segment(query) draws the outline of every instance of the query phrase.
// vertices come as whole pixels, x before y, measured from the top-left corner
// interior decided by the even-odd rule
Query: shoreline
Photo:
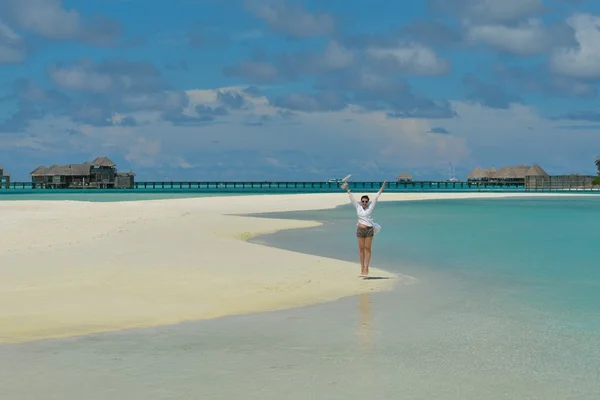
[[[102,203],[70,201],[0,201],[0,216],[6,222],[0,231],[4,238],[0,246],[4,261],[0,269],[3,279],[0,283],[0,344],[18,343],[180,323],[243,314],[274,311],[324,303],[368,292],[387,291],[414,278],[373,268],[371,274],[392,279],[386,280],[367,280],[359,278],[357,263],[288,251],[248,242],[249,238],[288,229],[299,229],[317,226],[322,222],[255,217],[251,214],[331,209],[349,202],[346,193],[332,194],[301,194],[230,196]],[[488,193],[384,193],[379,201],[563,196],[574,194]]]

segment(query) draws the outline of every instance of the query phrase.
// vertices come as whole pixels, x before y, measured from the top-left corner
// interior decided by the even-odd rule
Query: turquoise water
[[[229,193],[173,192],[169,191],[157,192],[148,192],[142,191],[138,192],[104,191],[72,191],[64,190],[46,191],[46,190],[33,193],[30,191],[12,191],[0,192],[0,201],[34,200],[39,201],[75,201],[98,202],[114,202],[131,201],[154,200],[176,199],[206,197],[263,194],[267,193]]]
[[[300,184],[296,187],[291,183],[289,188],[272,186],[260,188],[224,187],[212,186],[208,188],[186,188],[168,187],[164,188],[112,189],[95,189],[91,190],[65,189],[39,189],[23,188],[0,189],[0,201],[11,200],[63,200],[101,202],[155,200],[175,198],[191,198],[209,196],[221,196],[279,194],[335,193],[339,193],[341,189],[334,187],[311,187],[310,182],[304,187]],[[402,193],[467,193],[471,192],[506,193],[513,193],[524,192],[524,188],[503,188],[499,187],[485,188],[460,188],[460,184],[454,188],[450,183],[448,187],[409,187],[405,188],[400,184],[397,188],[391,183],[385,192]],[[587,191],[567,192],[593,196],[598,195],[600,191],[596,189]],[[367,189],[358,188],[354,191],[377,189],[379,184],[366,184]]]
[[[447,391],[432,392],[433,381],[415,384],[424,399],[427,392],[440,399],[469,398],[468,393],[479,398],[558,398],[600,399],[600,266],[597,243],[600,236],[600,197],[563,197],[548,198],[426,201],[379,203],[373,216],[384,228],[374,240],[372,265],[416,277],[419,281],[408,289],[402,287],[391,293],[371,295],[369,320],[379,320],[377,343],[380,351],[374,362],[376,370],[385,375],[385,379],[415,385],[407,376],[437,376],[447,387]],[[255,239],[257,243],[357,262],[354,209],[349,205],[326,211],[289,213],[284,217],[325,221],[323,226],[307,230],[285,231]],[[412,372],[394,370],[394,362],[404,363],[408,353],[412,360]]]
[[[376,219],[383,227],[382,233],[376,237],[373,247],[373,263],[418,277],[423,272],[451,273],[481,287],[492,287],[503,292],[510,302],[522,301],[522,305],[563,317],[577,326],[598,329],[600,321],[600,264],[597,244],[600,234],[600,197],[562,197],[506,199],[430,200],[426,201],[382,203],[377,204]],[[304,252],[315,252],[335,258],[357,261],[357,254],[354,233],[354,210],[349,206],[342,206],[329,211],[289,213],[284,217],[323,220],[326,226],[317,229],[309,235],[300,230],[282,232],[258,239],[271,245]]]
[[[600,269],[596,254],[599,235],[600,197],[578,197],[482,200],[456,200],[379,203],[373,216],[384,228],[374,241],[372,265],[417,277],[417,282],[385,293],[369,293],[318,306],[183,324],[0,347],[0,386],[7,399],[99,399],[116,398],[159,400],[188,398],[209,399],[315,399],[324,400],[405,399],[432,400],[501,399],[538,400],[571,399],[594,400],[600,398]],[[273,215],[279,217],[324,220],[324,226],[302,230],[285,231],[253,240],[258,243],[357,262],[355,212],[349,204],[333,210]]]

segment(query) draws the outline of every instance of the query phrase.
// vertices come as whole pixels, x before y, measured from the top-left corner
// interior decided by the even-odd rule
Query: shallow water
[[[384,226],[374,243],[373,265],[416,276],[418,282],[387,293],[368,294],[322,305],[291,310],[59,340],[0,346],[0,387],[6,399],[170,399],[193,398],[228,399],[390,399],[600,399],[600,341],[598,271],[592,258],[599,232],[596,226],[600,199],[569,199],[429,201],[379,204],[374,217]],[[276,246],[356,261],[353,209],[349,206],[326,212],[286,214],[296,218],[328,218],[326,225],[306,230],[287,231],[255,240]]]
[[[0,193],[0,201],[21,201],[25,200],[29,201],[33,200],[38,201],[74,201],[97,202],[113,202],[136,201],[176,199],[207,197],[224,196],[235,196],[261,194],[270,194],[268,193],[233,193],[229,192],[221,193],[207,193],[197,192],[173,191],[165,190],[162,192],[140,190],[136,191],[106,190],[41,190],[34,191],[30,190],[16,190],[10,189]]]
[[[0,347],[0,356],[5,367],[0,373],[0,384],[9,399],[179,399],[184,398],[243,399],[354,399],[365,398],[456,399],[475,398],[498,399],[597,399],[599,394],[597,367],[600,347],[597,336],[569,336],[537,328],[511,318],[501,308],[490,312],[488,304],[480,304],[489,311],[469,307],[456,293],[422,285],[383,295],[363,295],[322,306],[159,328],[97,335],[81,338]]]

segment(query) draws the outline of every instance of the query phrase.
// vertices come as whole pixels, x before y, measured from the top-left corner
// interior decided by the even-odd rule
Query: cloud
[[[440,75],[448,72],[449,68],[448,62],[439,58],[433,50],[419,44],[408,44],[395,47],[370,47],[366,49],[366,53],[374,62],[379,64],[381,68],[390,70],[392,72],[403,74],[432,75]]]
[[[509,53],[521,55],[529,55],[538,54],[546,51],[550,44],[550,37],[548,33],[540,20],[530,20],[516,26],[508,26],[499,24],[481,25],[472,25],[467,27],[467,39],[476,43],[484,43],[498,49]]]
[[[473,75],[468,75],[462,80],[467,89],[467,98],[487,107],[499,109],[508,109],[513,104],[522,102],[520,96],[508,92],[498,85],[494,84],[490,84],[483,82]]]
[[[567,19],[567,23],[574,29],[577,45],[572,47],[565,47],[555,50],[550,59],[550,65],[553,71],[562,75],[575,78],[588,79],[600,79],[600,17],[582,13],[571,16]]]
[[[26,47],[25,42],[21,36],[19,35],[7,25],[0,20],[0,64],[5,64],[18,63],[24,60],[26,56]]]
[[[324,179],[334,172],[322,169],[328,162],[331,152],[338,148],[340,142],[349,140],[358,145],[347,151],[348,157],[359,162],[364,156],[384,162],[400,156],[421,163],[443,155],[445,151],[468,153],[460,139],[450,139],[443,145],[435,139],[421,139],[421,132],[431,130],[420,122],[416,128],[414,119],[389,118],[384,111],[365,112],[351,103],[339,100],[334,93],[324,92],[316,95],[288,96],[275,100],[255,94],[246,94],[246,87],[225,87],[214,90],[191,90],[185,92],[188,102],[171,110],[181,119],[170,118],[159,110],[141,109],[124,113],[105,114],[103,108],[83,107],[75,109],[67,108],[70,113],[36,115],[23,127],[25,132],[43,132],[43,137],[27,142],[22,141],[14,145],[42,150],[47,147],[53,147],[67,154],[74,149],[87,151],[99,146],[123,158],[142,171],[150,166],[181,169],[184,164],[197,173],[219,157],[222,167],[211,165],[213,175],[227,176],[230,167],[224,161],[233,162],[233,154],[240,151],[244,154],[234,164],[243,165],[237,169],[239,175],[246,165],[249,171],[256,171],[256,163],[262,164],[261,174],[276,160],[284,168],[299,176],[306,172],[304,165],[307,154],[315,161],[314,176]],[[205,117],[212,119],[228,118],[222,124],[208,123],[198,124]],[[292,149],[296,155],[293,159],[281,156]],[[373,173],[382,168],[382,164],[371,166]],[[54,129],[38,130],[43,125],[52,125]],[[410,152],[410,142],[420,150]],[[389,153],[390,146],[399,148],[395,153]],[[101,124],[102,119],[108,119],[111,123]],[[314,143],[319,143],[321,147],[315,150]],[[418,154],[426,155],[424,159],[419,159]],[[181,123],[184,117],[190,123]],[[198,134],[198,125],[202,130],[202,134]],[[292,108],[298,113],[289,113]],[[247,171],[245,177],[252,178]],[[61,141],[61,147],[55,147]]]
[[[223,72],[226,77],[238,77],[254,83],[268,83],[277,81],[279,78],[279,72],[277,68],[268,61],[260,60],[248,60],[240,62],[237,66],[233,66],[224,67]]]
[[[90,60],[82,60],[72,65],[52,64],[48,71],[51,79],[61,88],[72,91],[102,93],[113,92],[136,93],[157,91],[163,87],[161,73],[152,65],[145,62],[134,62],[117,59],[96,63]]]
[[[251,97],[260,97],[262,92],[261,91],[257,86],[252,85],[243,89],[243,93]]]
[[[443,0],[429,0],[428,7],[433,13],[448,14],[453,14],[462,18],[480,23],[508,23],[521,20],[538,15],[547,10],[542,0],[506,0],[502,1],[492,0],[455,0],[451,1]]]
[[[328,91],[322,91],[316,94],[296,93],[292,93],[270,100],[270,104],[276,107],[281,108],[298,111],[311,112],[338,111],[344,109],[347,104],[347,100],[344,95],[338,92]]]
[[[498,166],[513,163],[540,163],[547,170],[558,171],[562,168],[575,168],[585,173],[585,159],[593,148],[594,138],[586,134],[585,124],[572,124],[572,128],[565,128],[566,118],[551,120],[540,117],[532,108],[512,103],[502,109],[492,109],[466,102],[452,101],[448,106],[462,117],[458,118],[448,115],[433,119],[422,116],[394,118],[385,110],[375,108],[368,110],[354,102],[352,98],[345,99],[343,108],[339,106],[335,96],[330,98],[325,93],[286,97],[288,102],[278,102],[256,92],[248,95],[246,86],[184,91],[186,100],[172,110],[196,123],[183,124],[165,117],[161,110],[148,108],[112,115],[112,123],[98,126],[77,122],[72,116],[47,114],[31,121],[18,142],[3,141],[3,148],[42,152],[52,149],[46,156],[53,158],[82,153],[108,152],[125,161],[138,173],[138,179],[147,179],[145,174],[181,179],[199,179],[203,176],[219,179],[279,179],[284,176],[294,179],[325,179],[342,174],[349,169],[359,169],[357,176],[366,179],[395,175],[405,169],[417,177],[423,174],[445,174],[448,161],[458,165],[458,173],[467,172],[475,165]],[[354,143],[345,150],[343,160],[330,156],[339,150],[340,143]],[[51,99],[49,92],[31,89],[28,97]],[[198,119],[207,116],[224,122],[199,125]],[[148,121],[143,125],[132,121]],[[543,140],[545,147],[536,146]],[[290,107],[298,111],[289,114]]]
[[[306,76],[314,76],[352,67],[358,59],[356,54],[336,41],[332,40],[327,42],[322,51],[313,51],[292,53],[288,52],[282,52],[276,55],[271,61],[265,52],[255,51],[252,55],[250,60],[242,61],[235,66],[224,67],[223,71],[226,77],[238,77],[254,83],[270,83],[291,81]]]
[[[410,28],[406,28],[402,31],[411,34],[418,33],[436,45],[450,45],[460,48],[466,49],[478,44],[482,50],[493,51],[499,51],[505,54],[520,56],[535,56],[544,55],[556,47],[576,45],[572,28],[560,20],[548,19],[543,17],[557,9],[539,0],[509,0],[505,1],[485,0],[458,0],[450,2],[439,0],[429,0],[429,8],[435,13],[453,16],[458,27],[451,27],[435,20],[422,21],[418,24],[413,24]]]
[[[356,55],[351,51],[346,48],[337,41],[331,40],[327,44],[323,53],[321,54],[309,54],[304,56],[306,64],[311,65],[315,65],[317,70],[333,70],[346,68],[351,66],[354,64]]]
[[[9,101],[13,101],[16,105],[16,111],[0,124],[0,132],[25,132],[31,120],[37,119],[41,118],[47,114],[63,109],[68,106],[70,99],[61,93],[55,90],[47,90],[40,87],[29,80],[19,79],[13,83],[13,91],[7,95],[5,99]]]
[[[335,20],[329,13],[313,13],[307,10],[299,4],[289,4],[283,0],[249,0],[245,2],[247,8],[257,17],[265,21],[270,28],[275,32],[297,38],[305,38],[323,36],[327,36],[333,33],[335,28]]]
[[[440,171],[445,177],[448,161],[470,170],[474,164],[487,165],[540,162],[547,170],[565,168],[585,171],[583,161],[598,143],[596,111],[572,111],[548,118],[552,109],[585,109],[597,94],[600,60],[597,56],[599,17],[579,12],[566,19],[575,1],[529,0],[485,0],[427,1],[434,14],[420,20],[407,14],[408,23],[391,26],[340,25],[353,15],[330,14],[337,8],[326,2],[272,1],[212,2],[210,10],[197,6],[206,21],[161,32],[159,40],[145,39],[153,45],[135,53],[122,46],[98,51],[87,45],[114,45],[122,34],[120,25],[107,17],[93,17],[55,0],[7,0],[0,3],[0,62],[7,71],[3,84],[22,73],[37,80],[17,80],[9,91],[1,93],[0,158],[21,154],[34,160],[88,157],[101,150],[135,169],[140,180],[147,174],[196,179],[276,179],[327,179],[358,167],[366,180],[406,170],[416,177]],[[34,48],[49,45],[50,59],[65,60],[47,65],[48,56],[27,60]],[[214,24],[216,7],[235,21],[233,29]],[[128,31],[140,38],[148,21],[140,14],[140,26],[128,25]],[[335,155],[341,143],[353,143],[342,160]],[[375,12],[386,12],[370,7],[361,18],[376,18]],[[160,68],[147,61],[156,55]],[[165,7],[164,19],[174,18]],[[31,62],[21,71],[18,63]],[[357,9],[348,4],[348,13]]]
[[[53,64],[48,69],[49,77],[59,88],[81,98],[76,102],[72,102],[63,110],[63,114],[69,115],[79,122],[100,126],[114,124],[113,115],[117,113],[124,113],[142,110],[161,110],[167,115],[171,115],[175,110],[185,106],[187,99],[183,92],[173,91],[168,91],[168,86],[159,70],[149,63],[128,61],[120,59],[111,59],[99,63],[89,60],[81,60],[70,65],[60,64]]]
[[[30,31],[52,40],[76,40],[90,44],[99,45],[113,44],[115,40],[122,32],[121,26],[115,21],[104,16],[99,15],[92,19],[84,19],[76,10],[63,8],[62,0],[4,0],[0,6],[0,13],[6,15],[7,20],[22,29]]]
[[[465,102],[454,102],[454,106],[462,118],[444,121],[443,126],[451,132],[460,132],[459,136],[464,138],[472,151],[470,157],[461,160],[461,164],[498,167],[503,165],[540,163],[549,174],[560,174],[568,172],[590,173],[598,142],[598,137],[576,127],[590,125],[585,123],[577,124],[570,121],[571,128],[564,130],[565,120],[548,119],[540,116],[533,107],[519,104],[511,104],[508,108],[494,109],[477,104]],[[540,142],[545,145],[540,147]]]
[[[13,93],[6,98],[16,104],[18,110],[1,126],[3,130],[23,130],[34,120],[50,115],[57,117],[65,116],[77,123],[99,126],[109,126],[117,124],[133,125],[139,122],[137,118],[128,117],[128,113],[139,111],[160,111],[167,114],[187,105],[188,99],[184,92],[169,90],[160,72],[149,63],[128,61],[113,59],[98,63],[88,60],[83,60],[70,64],[53,64],[48,69],[48,75],[57,88],[47,89],[28,80],[19,80],[15,83]],[[122,114],[126,118],[118,118]]]
[[[587,110],[577,111],[567,113],[554,118],[552,119],[563,120],[585,121],[592,122],[600,122],[600,112]]]
[[[351,46],[349,41],[328,40],[321,50],[293,53],[285,52],[279,53],[276,57],[270,58],[263,52],[254,52],[250,61],[241,62],[237,66],[224,68],[225,76],[241,78],[257,84],[264,83],[282,83],[313,79],[313,86],[317,93],[293,92],[270,97],[271,102],[282,108],[307,112],[341,110],[349,104],[357,105],[366,110],[381,110],[386,111],[395,118],[446,118],[455,116],[449,103],[444,100],[434,100],[413,91],[408,83],[397,76],[418,75],[422,76],[437,75],[449,72],[449,63],[437,56],[434,51],[420,44],[372,39]]]
[[[224,104],[226,106],[232,109],[238,109],[243,108],[246,103],[246,101],[243,95],[239,93],[231,92],[226,92],[218,91],[217,94],[217,100]]]
[[[589,82],[586,82],[580,79],[556,75],[549,72],[543,66],[539,65],[532,68],[525,68],[500,64],[495,64],[492,69],[494,73],[496,81],[507,89],[511,88],[523,92],[536,92],[554,96],[582,98],[592,98],[596,96],[597,92],[596,87]]]

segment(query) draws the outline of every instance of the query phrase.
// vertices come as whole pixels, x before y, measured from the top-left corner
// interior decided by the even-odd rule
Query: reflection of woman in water
[[[359,297],[359,335],[364,345],[370,345],[371,343],[372,330],[371,311],[371,305],[369,295],[368,293],[362,293]]]
[[[374,235],[379,231],[380,226],[373,221],[371,215],[378,199],[382,192],[386,184],[385,180],[371,202],[367,195],[362,195],[360,203],[357,202],[354,197],[349,188],[349,186],[346,182],[344,185],[350,198],[356,209],[358,218],[356,235],[358,239],[359,250],[361,265],[361,276],[367,276],[369,272],[369,266],[371,255],[371,246]]]

